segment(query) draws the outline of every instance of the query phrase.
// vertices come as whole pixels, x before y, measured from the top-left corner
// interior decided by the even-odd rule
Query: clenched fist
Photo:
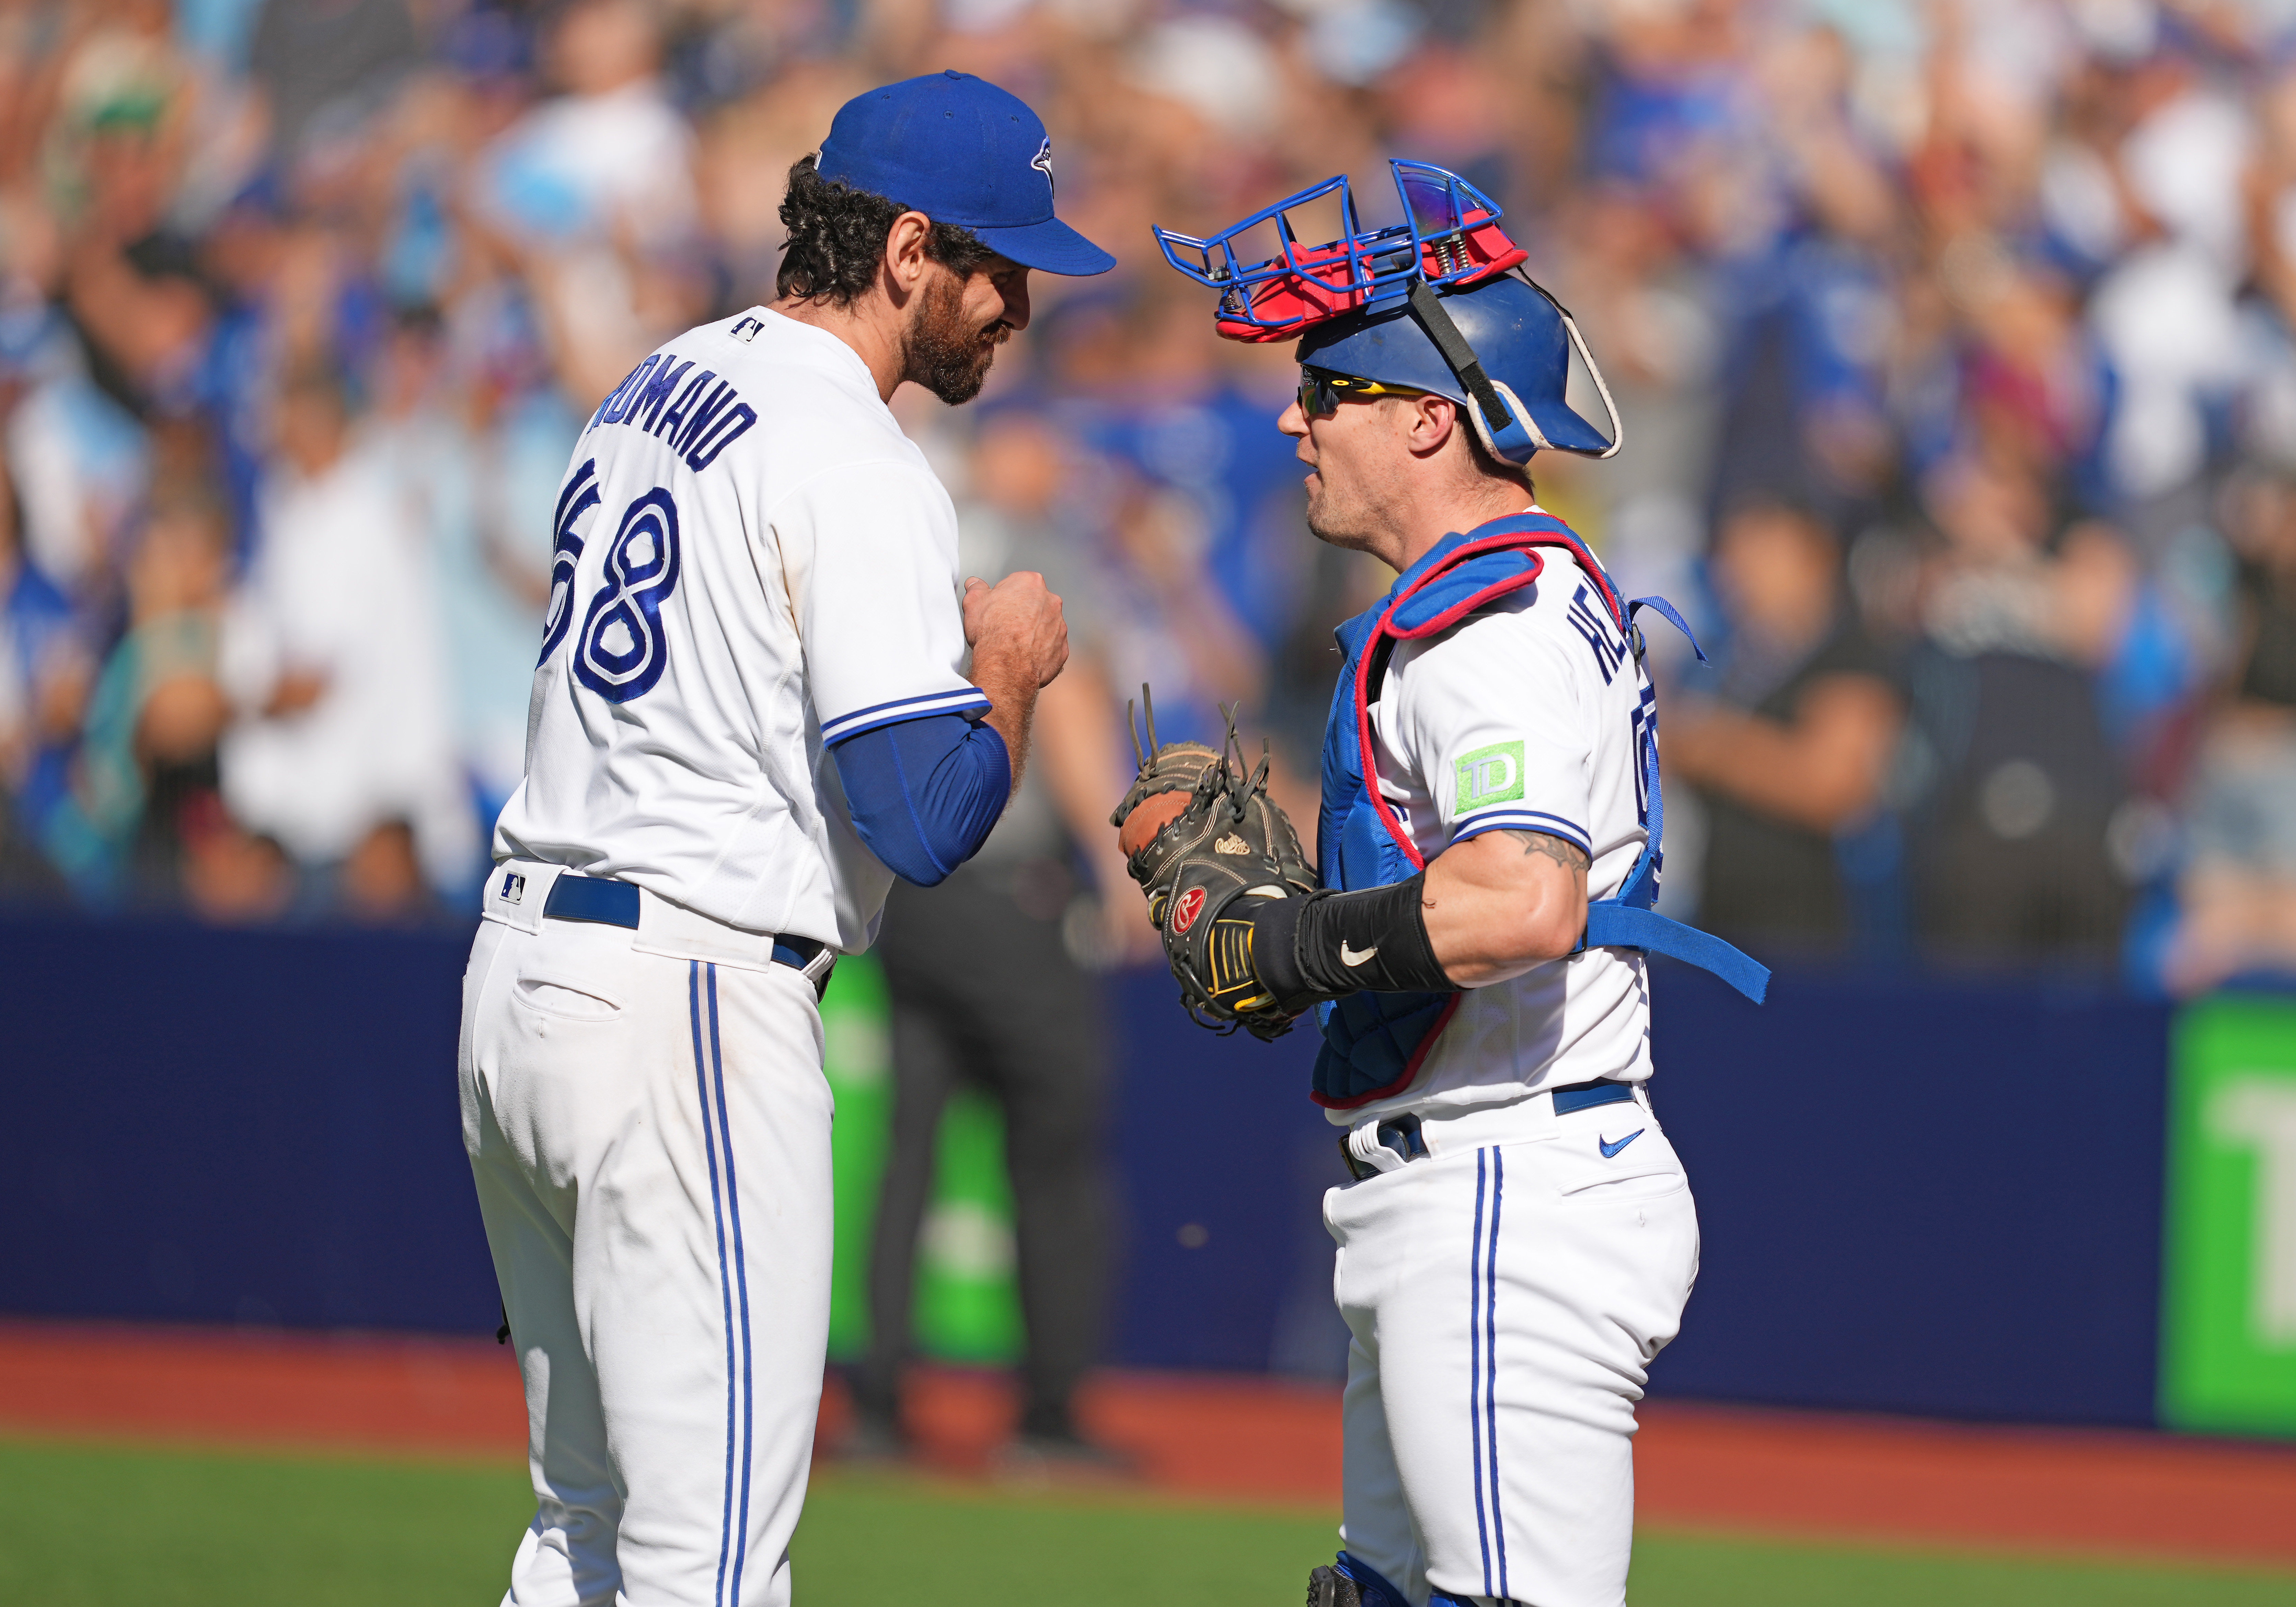
[[[978,668],[984,660],[1007,660],[1032,677],[1032,685],[1041,689],[1058,676],[1068,658],[1068,637],[1061,597],[1048,590],[1040,573],[1019,570],[992,586],[976,577],[966,579],[963,604],[964,628]]]

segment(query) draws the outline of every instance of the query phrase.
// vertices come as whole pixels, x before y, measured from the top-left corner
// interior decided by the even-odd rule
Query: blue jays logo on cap
[[[820,176],[880,195],[942,223],[967,229],[992,250],[1021,266],[1064,275],[1090,275],[1108,272],[1115,259],[1055,217],[1050,142],[1040,119],[1017,96],[979,78],[952,70],[905,80],[857,95],[839,110],[817,159]]]

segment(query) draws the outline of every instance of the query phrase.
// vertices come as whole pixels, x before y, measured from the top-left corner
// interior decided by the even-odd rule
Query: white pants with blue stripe
[[[1423,1125],[1430,1155],[1406,1163],[1374,1144],[1358,1142],[1355,1152],[1390,1168],[1327,1193],[1325,1221],[1338,1244],[1334,1296],[1353,1335],[1345,1402],[1344,1547],[1423,1607],[1433,1592],[1464,1602],[1515,1602],[1533,1607],[1620,1607],[1633,1541],[1632,1438],[1648,1364],[1677,1332],[1699,1261],[1696,1216],[1683,1168],[1643,1097],[1556,1116],[1544,1095]]]
[[[504,1601],[519,1607],[780,1607],[791,1599],[788,1546],[803,1499],[823,1375],[832,1253],[831,1094],[822,1074],[822,1030],[811,983],[784,965],[742,968],[637,951],[638,932],[606,925],[533,920],[529,930],[483,921],[466,975],[460,1071],[463,1135],[525,1387],[536,1513],[517,1550]]]

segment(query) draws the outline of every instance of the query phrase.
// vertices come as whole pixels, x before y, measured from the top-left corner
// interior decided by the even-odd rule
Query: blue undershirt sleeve
[[[1002,736],[991,726],[955,715],[932,715],[870,729],[834,745],[832,750],[856,830],[868,848],[894,874],[920,886],[933,886],[979,849],[1004,809],[1013,785],[1010,758]]]

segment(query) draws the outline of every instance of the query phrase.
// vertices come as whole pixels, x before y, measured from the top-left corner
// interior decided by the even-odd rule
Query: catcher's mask
[[[1168,262],[1182,274],[1220,292],[1216,324],[1224,337],[1255,343],[1298,336],[1297,358],[1306,366],[1444,396],[1459,406],[1484,447],[1504,463],[1521,468],[1542,447],[1601,459],[1618,452],[1623,434],[1608,388],[1567,309],[1521,270],[1527,253],[1504,233],[1498,205],[1460,176],[1431,164],[1398,160],[1390,163],[1406,221],[1374,230],[1361,227],[1349,181],[1343,175],[1310,187],[1204,240],[1154,230]],[[1343,236],[1319,247],[1300,246],[1288,211],[1336,193]],[[1565,400],[1570,353],[1576,349],[1600,396],[1611,427],[1607,439]],[[1248,263],[1236,245],[1258,230],[1277,254]]]

